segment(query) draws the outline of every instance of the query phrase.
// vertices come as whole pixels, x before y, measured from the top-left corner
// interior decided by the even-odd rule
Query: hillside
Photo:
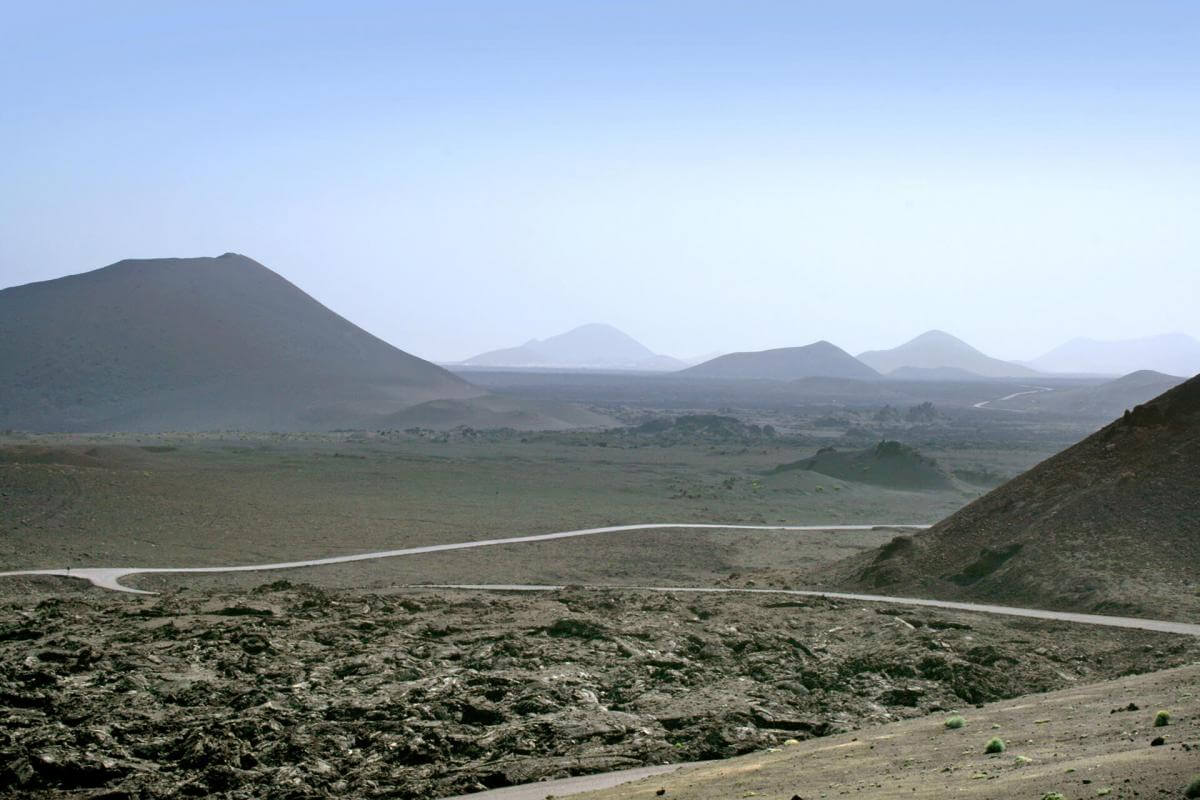
[[[6,378],[0,403],[0,428],[43,430],[186,430],[234,428],[268,430],[325,429],[361,425],[375,417],[434,399],[478,397],[486,392],[441,368],[395,348],[340,317],[272,271],[245,256],[229,253],[216,258],[125,260],[91,272],[0,290],[0,369]]]
[[[1104,383],[1024,394],[1005,400],[994,401],[989,404],[993,409],[1041,412],[1064,415],[1076,419],[1107,420],[1119,415],[1126,409],[1144,403],[1183,382],[1183,378],[1148,370],[1141,370]]]
[[[1200,611],[1195,565],[1200,563],[1200,377],[1196,377],[1137,407],[1078,444],[1053,457],[974,502],[927,531],[912,537],[900,537],[882,548],[842,562],[831,571],[830,584],[888,594],[991,601],[1003,604],[1136,615],[1167,619],[1194,619]]]
[[[813,377],[868,379],[879,378],[879,374],[841,349],[826,341],[819,341],[805,346],[726,354],[681,371],[679,375],[718,378],[789,380]]]
[[[1181,332],[1128,340],[1106,341],[1084,338],[1076,338],[1029,362],[1034,368],[1045,372],[1120,375],[1142,370],[1151,370],[1172,375],[1192,376],[1200,372],[1200,341]]]
[[[814,456],[778,466],[773,470],[774,474],[798,470],[807,470],[842,480],[904,490],[934,490],[955,488],[953,482],[934,459],[923,456],[914,449],[896,441],[884,441],[873,447],[862,450],[840,451],[832,447],[821,448]]]
[[[859,360],[881,373],[888,374],[904,368],[914,368],[925,370],[953,369],[988,378],[1033,376],[1038,373],[1033,369],[990,357],[959,339],[943,331],[931,330],[897,347],[887,350],[866,351],[858,355]]]
[[[1185,800],[1185,787],[1200,776],[1200,767],[1189,743],[1200,733],[1200,666],[1190,665],[1098,682],[1092,674],[1065,689],[970,707],[962,702],[947,705],[961,710],[964,726],[954,730],[945,725],[951,711],[920,698],[921,716],[874,727],[810,738],[799,735],[780,748],[763,749],[737,758],[691,765],[650,768],[648,777],[631,771],[588,781],[594,791],[574,791],[570,781],[544,782],[524,796],[485,791],[471,800],[519,800],[548,797],[576,800],[657,800],[661,797],[706,800],[858,797],[864,800],[1082,800],[1086,798]],[[974,674],[989,663],[1004,669],[993,646],[967,643],[953,671]],[[1168,708],[1181,722],[1166,735],[1166,746],[1148,746],[1154,735],[1148,730],[1156,708]],[[933,652],[949,652],[941,640],[947,631],[918,631]],[[987,755],[982,745],[995,734],[1009,745],[1006,754]],[[878,624],[880,633],[912,626],[898,612],[892,621]],[[1094,649],[1079,660],[1096,665],[1104,659]],[[1166,647],[1167,651],[1189,649],[1187,636]],[[1059,656],[1043,646],[1037,649],[1053,658]]]
[[[510,367],[600,369],[627,369],[653,371],[668,371],[682,368],[685,363],[671,357],[656,354],[636,340],[611,325],[595,323],[581,326],[561,334],[542,340],[532,340],[520,346],[486,352],[461,362],[461,366],[482,367]]]

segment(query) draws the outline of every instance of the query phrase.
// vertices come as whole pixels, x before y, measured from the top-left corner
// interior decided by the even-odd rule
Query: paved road
[[[612,584],[559,585],[487,584],[427,584],[411,588],[458,589],[462,590],[528,592],[557,591],[567,588],[575,588],[680,593],[726,593],[778,595],[828,598],[864,602],[918,606],[1038,619],[1200,636],[1200,624],[1138,618],[1088,614],[986,604],[818,590],[761,589],[753,588],[632,586]]]
[[[101,567],[41,569],[0,572],[0,577],[35,576],[60,576],[87,580],[101,588],[130,593],[154,594],[122,585],[121,579],[136,574],[202,574],[266,571],[339,564],[400,556],[511,544],[535,542],[611,533],[664,529],[764,530],[787,531],[849,531],[885,528],[904,529],[926,529],[929,525],[909,524],[773,526],[696,523],[650,523],[584,529],[561,532],[415,547],[299,561],[217,567],[164,568],[148,567]],[[1076,613],[972,603],[864,594],[802,590],[694,587],[634,586],[599,584],[582,587],[660,592],[777,594],[801,596],[818,596],[857,601],[912,605],[1041,619],[1200,636],[1200,625],[1169,621]],[[505,591],[556,591],[565,587],[553,585],[496,584],[426,585],[430,588]]]
[[[1054,390],[1050,387],[1033,387],[1028,391],[1016,392],[1002,397],[973,404],[973,408],[986,408],[992,403],[1006,401],[1017,397],[1051,391]],[[1017,411],[1019,409],[993,409],[1000,410]]]
[[[131,593],[154,594],[120,584],[122,578],[139,574],[183,574],[253,572],[322,566],[393,557],[501,545],[544,541],[602,534],[658,529],[776,530],[781,531],[858,531],[881,528],[924,529],[930,525],[907,524],[776,526],[696,523],[651,523],[601,527],[552,533],[424,546],[298,561],[217,567],[97,567],[40,569],[0,572],[0,577],[35,576],[60,576],[87,580],[97,587]]]

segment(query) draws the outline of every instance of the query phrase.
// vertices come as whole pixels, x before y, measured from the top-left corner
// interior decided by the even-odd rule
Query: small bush
[[[1153,723],[1154,727],[1164,727],[1169,725],[1171,716],[1169,712],[1165,710],[1161,710],[1156,713]]]
[[[1000,737],[992,737],[987,743],[985,747],[985,754],[997,754],[1005,752],[1006,748],[1005,742]]]
[[[1043,795],[1042,800],[1065,800],[1064,795],[1058,792],[1050,792]]]
[[[1184,791],[1184,796],[1190,799],[1200,798],[1200,775],[1198,775],[1190,782]]]
[[[966,724],[966,720],[961,716],[955,715],[946,719],[944,724],[947,729],[960,729]]]

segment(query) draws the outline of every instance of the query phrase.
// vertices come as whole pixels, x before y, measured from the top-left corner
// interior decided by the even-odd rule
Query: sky
[[[1032,358],[1075,336],[1116,339],[1179,331],[1200,337],[1200,8],[1197,2],[740,1],[674,0],[352,2],[8,2],[0,30],[0,288],[90,270],[122,259],[243,253],[270,267],[340,314],[410,353],[445,362],[555,334],[588,321],[613,323],[657,352],[683,357],[831,341],[852,352],[894,346],[931,327],[946,330],[999,358]]]

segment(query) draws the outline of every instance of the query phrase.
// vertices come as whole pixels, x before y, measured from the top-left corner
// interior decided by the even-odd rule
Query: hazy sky
[[[1200,337],[1200,3],[1137,1],[772,2],[617,0],[357,2],[10,2],[0,23],[0,287],[93,269],[123,258],[245,253],[271,267],[341,314],[404,349],[433,359],[456,359],[597,320],[615,324],[657,351],[678,355],[802,344],[824,337],[852,351],[893,345],[931,327],[943,328],[1000,357],[1032,357],[1075,335],[1118,338],[1178,330]]]

